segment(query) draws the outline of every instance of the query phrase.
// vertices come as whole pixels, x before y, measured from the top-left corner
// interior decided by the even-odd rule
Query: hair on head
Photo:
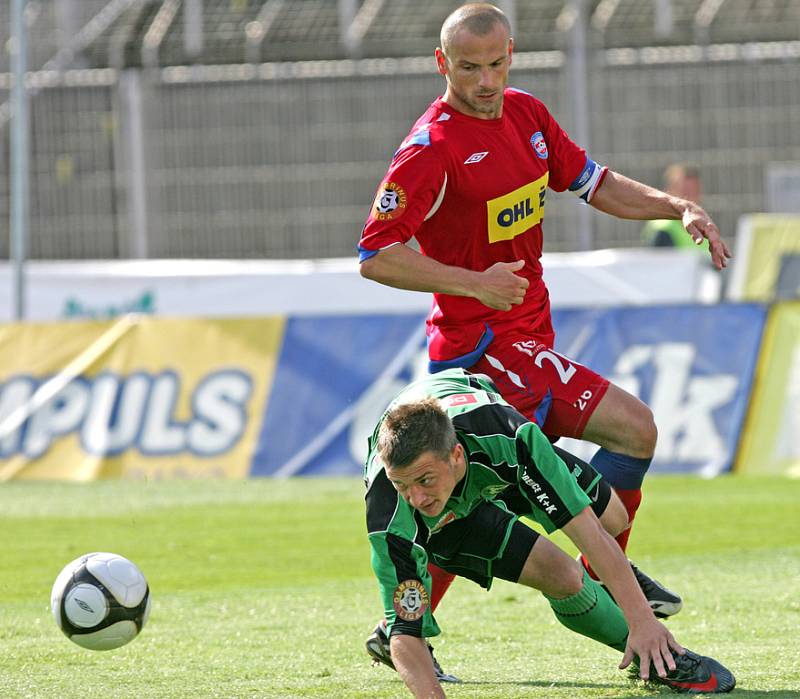
[[[377,447],[384,464],[391,468],[399,468],[409,465],[425,452],[432,452],[441,459],[446,459],[457,443],[455,431],[451,420],[437,399],[428,397],[414,402],[400,404],[393,408],[386,414],[379,430]]]

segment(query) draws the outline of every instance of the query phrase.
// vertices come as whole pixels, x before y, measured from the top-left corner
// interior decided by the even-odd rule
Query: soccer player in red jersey
[[[507,86],[514,45],[507,17],[494,5],[479,3],[462,5],[445,20],[435,55],[438,71],[446,80],[446,92],[429,106],[399,147],[377,192],[359,244],[361,276],[395,287],[434,293],[433,307],[426,323],[431,372],[458,366],[490,376],[508,402],[539,426],[553,439],[564,436],[585,439],[601,447],[590,462],[616,490],[632,521],[641,500],[641,485],[655,450],[657,432],[651,410],[640,400],[584,366],[553,350],[554,338],[548,292],[541,275],[542,229],[547,190],[568,190],[596,209],[623,219],[679,219],[697,244],[707,239],[713,265],[720,271],[731,255],[711,217],[699,205],[639,183],[598,164],[565,133],[543,103],[530,94]],[[667,616],[680,610],[681,598],[642,575],[640,582],[656,614]],[[431,606],[437,605],[453,577],[435,570]],[[616,538],[625,551],[629,528]],[[419,244],[419,253],[406,244],[413,236]]]

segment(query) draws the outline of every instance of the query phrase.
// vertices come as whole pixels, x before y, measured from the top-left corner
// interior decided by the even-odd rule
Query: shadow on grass
[[[731,694],[738,697],[745,697],[748,699],[796,699],[800,698],[800,690],[750,690],[736,687]]]
[[[557,688],[564,689],[572,688],[579,689],[613,690],[617,689],[617,685],[605,683],[579,682],[564,681],[554,682],[542,680],[516,681],[474,681],[464,680],[460,684],[464,686],[495,686],[499,687],[511,685],[521,687]],[[800,690],[752,690],[736,687],[729,695],[749,699],[800,699]],[[650,696],[675,696],[675,692],[666,687],[642,685],[637,692],[633,689],[621,690],[619,694],[610,695],[608,699],[639,699]],[[709,694],[703,694],[697,696],[712,696]]]
[[[561,688],[601,689],[608,690],[613,689],[618,686],[614,684],[583,682],[534,680],[524,681],[480,681],[462,680],[459,684],[453,686],[498,686],[511,685],[520,687]]]

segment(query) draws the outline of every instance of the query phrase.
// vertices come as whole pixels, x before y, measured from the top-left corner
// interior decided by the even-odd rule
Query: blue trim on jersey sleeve
[[[505,89],[507,89],[512,92],[513,92],[526,95],[533,98],[533,94],[524,90],[514,87],[509,87]]]
[[[534,421],[541,429],[543,426],[549,413],[552,403],[552,393],[549,388],[547,392],[537,407],[534,416]]]
[[[431,142],[429,129],[426,129],[417,133],[401,144],[393,156],[394,157],[404,150],[414,145],[423,146],[430,146]]]
[[[494,334],[489,325],[485,324],[485,329],[475,349],[469,353],[449,360],[430,360],[428,365],[429,373],[433,374],[447,369],[456,368],[468,368],[476,363],[481,357],[494,338]]]
[[[414,145],[429,146],[431,141],[430,136],[430,132],[427,128],[425,130],[413,136],[406,144],[406,146]]]
[[[376,255],[380,250],[369,250],[358,245],[359,260],[359,264],[366,260]]]

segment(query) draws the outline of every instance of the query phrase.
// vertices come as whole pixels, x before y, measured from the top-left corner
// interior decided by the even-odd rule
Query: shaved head
[[[435,50],[437,70],[447,80],[447,89],[442,98],[444,102],[467,115],[484,119],[494,119],[502,116],[503,99],[513,52],[513,40],[510,35],[510,24],[504,13],[493,5],[486,3],[470,3],[462,6],[447,17],[441,29],[441,46]]]
[[[469,3],[460,7],[448,16],[443,23],[440,35],[440,42],[442,50],[447,54],[451,49],[455,36],[461,29],[465,29],[471,34],[481,37],[488,35],[498,23],[504,26],[509,35],[511,31],[509,20],[503,12],[493,5],[486,3]]]

